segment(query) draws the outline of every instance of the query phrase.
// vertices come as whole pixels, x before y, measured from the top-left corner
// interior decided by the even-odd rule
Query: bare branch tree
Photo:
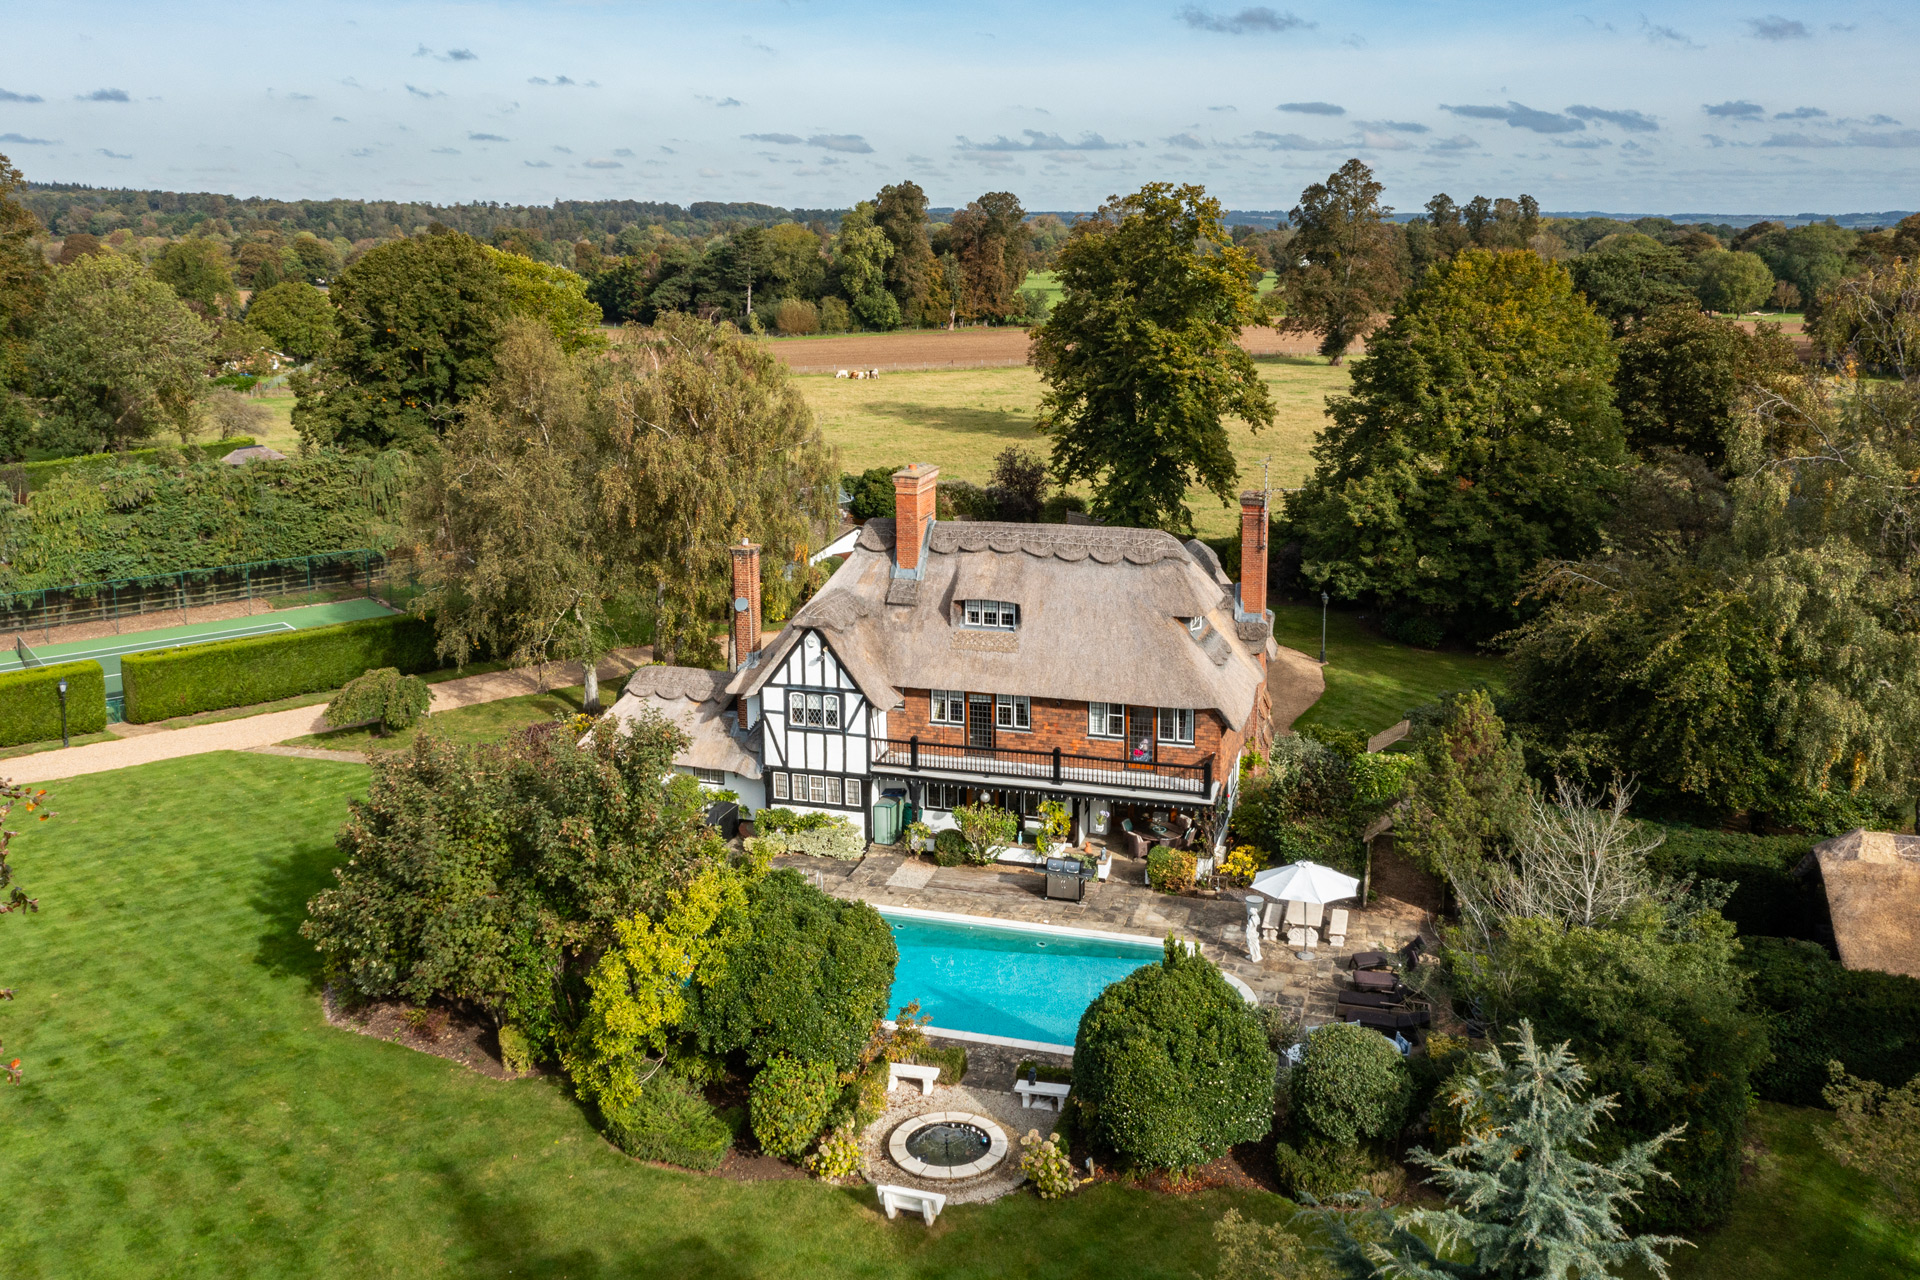
[[[1555,919],[1568,926],[1592,927],[1642,901],[1657,900],[1661,895],[1660,882],[1647,865],[1647,856],[1663,842],[1663,835],[1647,835],[1641,824],[1627,816],[1633,796],[1632,784],[1616,778],[1609,790],[1610,802],[1588,794],[1578,785],[1557,778],[1552,801],[1530,794],[1527,817],[1515,839],[1513,865],[1495,870],[1489,890],[1502,915]]]

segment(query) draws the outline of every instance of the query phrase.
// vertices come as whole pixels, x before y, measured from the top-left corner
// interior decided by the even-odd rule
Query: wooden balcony
[[[1023,781],[1055,785],[1068,784],[1163,792],[1211,801],[1214,787],[1214,762],[1211,756],[1194,765],[1159,760],[1139,762],[1128,759],[1121,748],[1108,755],[928,742],[916,736],[904,739],[880,738],[871,739],[871,759],[873,766],[944,775],[960,774],[996,781]]]

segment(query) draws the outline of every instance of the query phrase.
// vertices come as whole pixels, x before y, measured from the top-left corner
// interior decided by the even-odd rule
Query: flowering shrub
[[[1060,1198],[1073,1192],[1080,1183],[1073,1172],[1070,1158],[1053,1134],[1042,1140],[1037,1129],[1033,1129],[1020,1141],[1024,1152],[1021,1162],[1022,1172],[1034,1183],[1042,1199]]]
[[[1229,852],[1219,865],[1219,873],[1230,878],[1249,881],[1262,868],[1262,857],[1251,845],[1240,845]]]
[[[1193,855],[1184,851],[1162,847],[1153,850],[1149,855],[1147,863],[1148,878],[1153,887],[1164,892],[1181,893],[1194,888],[1197,863]]]
[[[821,1139],[816,1149],[804,1162],[805,1168],[817,1177],[828,1180],[843,1179],[860,1171],[862,1164],[861,1152],[849,1127],[838,1127]]]

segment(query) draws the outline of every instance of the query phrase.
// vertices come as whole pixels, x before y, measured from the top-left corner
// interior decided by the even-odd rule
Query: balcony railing
[[[1055,784],[1067,783],[1090,784],[1179,793],[1210,800],[1213,789],[1213,757],[1196,764],[1156,761],[1135,762],[1118,753],[1106,756],[1068,752],[930,742],[915,736],[904,739],[876,738],[871,740],[872,764],[911,771],[934,770]]]

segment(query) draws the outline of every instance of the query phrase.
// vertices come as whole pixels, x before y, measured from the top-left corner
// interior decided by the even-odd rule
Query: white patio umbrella
[[[1276,900],[1324,904],[1355,896],[1359,888],[1359,881],[1320,864],[1305,861],[1263,871],[1254,876],[1251,887],[1256,891]]]

